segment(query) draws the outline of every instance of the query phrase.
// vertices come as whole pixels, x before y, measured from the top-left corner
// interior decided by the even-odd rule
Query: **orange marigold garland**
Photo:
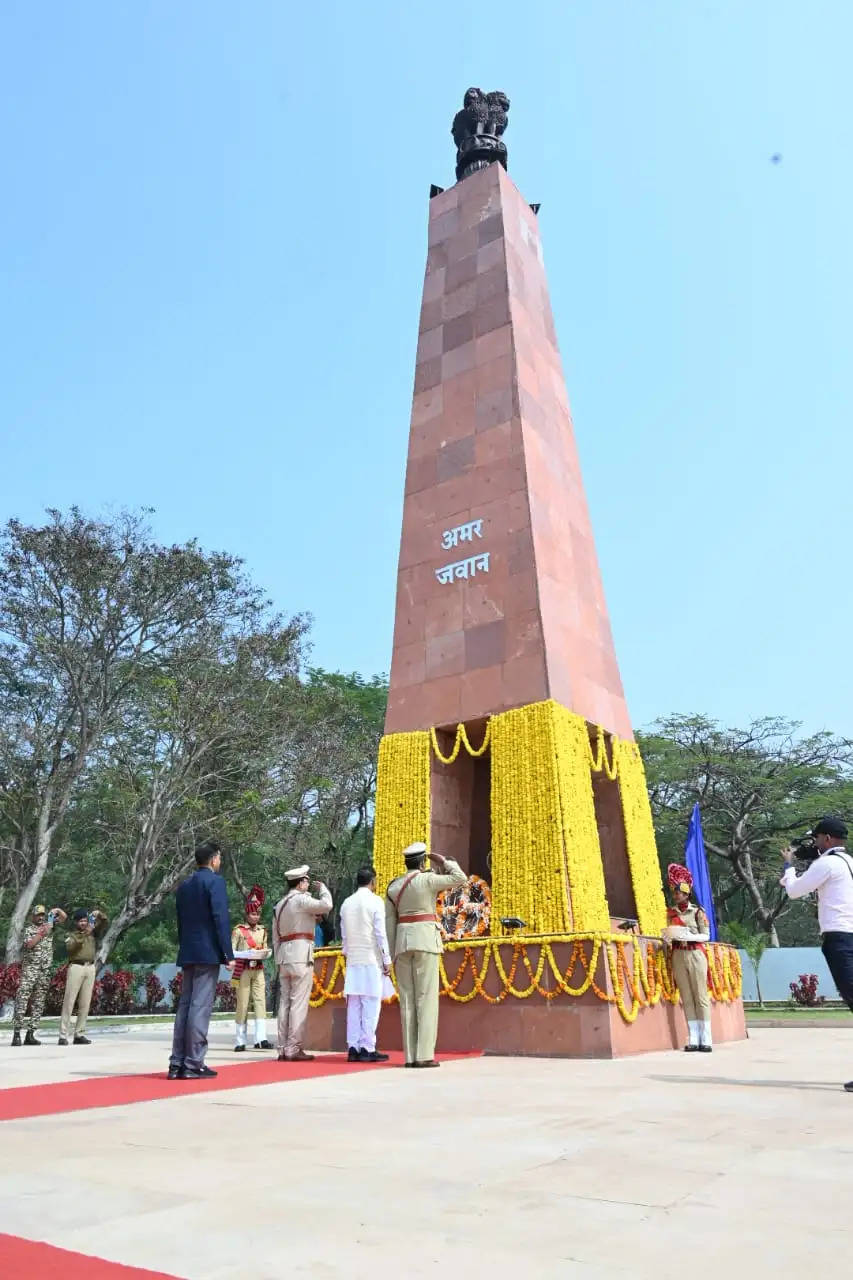
[[[437,914],[440,930],[444,941],[459,941],[488,934],[491,916],[491,892],[487,883],[477,875],[470,875],[465,884],[442,892],[437,899]]]
[[[600,1000],[616,1005],[624,1021],[634,1023],[641,1009],[654,1006],[662,1000],[677,1004],[679,997],[664,948],[650,940],[644,944],[617,934],[589,934],[577,935],[547,935],[510,940],[483,937],[448,943],[448,951],[462,951],[463,955],[454,977],[450,980],[442,957],[440,994],[456,1003],[468,1003],[477,997],[494,1006],[509,998],[526,999],[535,994],[549,1001],[561,994],[576,998],[591,989]],[[727,944],[709,944],[709,988],[714,1002],[730,1003],[742,997],[742,971],[738,952]],[[341,951],[332,949],[316,953],[321,968],[315,972],[311,1006],[317,1008],[328,1000],[343,1000],[345,965]],[[596,967],[602,952],[611,978],[612,993],[595,982]],[[557,961],[551,945],[572,943],[571,956],[565,971]],[[493,965],[499,988],[496,995],[490,995],[485,983]],[[501,948],[513,947],[509,971],[504,965]],[[570,985],[577,967],[584,973],[579,986]],[[556,985],[542,984],[546,965]],[[518,968],[523,968],[527,981],[516,987]],[[534,963],[527,948],[535,948],[538,953]]]

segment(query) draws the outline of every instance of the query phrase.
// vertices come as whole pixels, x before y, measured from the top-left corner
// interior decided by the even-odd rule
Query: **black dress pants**
[[[822,935],[822,951],[840,996],[853,1012],[853,932],[827,932]]]

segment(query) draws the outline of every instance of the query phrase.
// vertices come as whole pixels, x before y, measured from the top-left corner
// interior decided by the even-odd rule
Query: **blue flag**
[[[713,942],[717,940],[717,930],[711,886],[705,850],[699,805],[695,803],[689,825],[685,848],[685,864],[693,877],[695,898],[707,915],[710,926],[710,937]]]

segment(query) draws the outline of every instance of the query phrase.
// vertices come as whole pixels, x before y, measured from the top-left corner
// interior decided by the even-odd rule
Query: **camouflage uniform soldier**
[[[55,921],[65,921],[66,915],[60,908],[54,908],[48,916],[44,905],[37,905],[34,909],[31,923],[26,928],[23,946],[20,981],[14,1005],[13,1032],[12,1046],[21,1046],[21,1032],[25,1019],[28,1003],[32,1002],[28,1028],[23,1044],[36,1046],[42,1044],[35,1036],[42,1015],[50,981],[53,958],[53,927]]]

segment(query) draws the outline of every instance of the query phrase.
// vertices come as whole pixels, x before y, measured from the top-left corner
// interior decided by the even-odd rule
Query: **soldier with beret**
[[[23,943],[20,979],[14,1005],[12,1046],[21,1046],[21,1034],[26,1016],[28,1003],[30,1007],[29,1025],[23,1043],[28,1046],[37,1046],[42,1043],[36,1037],[49,986],[53,960],[53,929],[56,922],[65,922],[66,913],[56,906],[48,914],[44,905],[38,904],[33,910],[31,923],[26,928]]]
[[[273,948],[279,976],[278,1025],[278,1058],[287,1061],[313,1061],[313,1056],[304,1051],[303,1045],[312,985],[316,921],[332,909],[332,899],[328,888],[321,882],[316,882],[317,898],[308,893],[310,884],[308,864],[285,872],[289,890],[275,907],[273,925]]]
[[[684,1007],[688,1030],[688,1042],[684,1049],[689,1052],[712,1052],[710,999],[708,989],[708,960],[705,945],[710,940],[709,921],[703,909],[689,900],[694,879],[688,869],[672,862],[668,868],[667,878],[675,904],[667,909],[667,924],[662,933],[667,946],[672,948],[672,972]]]
[[[438,1027],[439,999],[439,960],[443,946],[436,913],[437,897],[443,891],[464,883],[467,877],[455,861],[434,853],[429,856],[439,871],[425,871],[427,851],[425,843],[415,842],[402,851],[407,873],[392,881],[387,890],[386,909],[386,929],[391,954],[394,960],[399,998],[406,1067],[430,1068],[439,1066],[434,1056]]]

